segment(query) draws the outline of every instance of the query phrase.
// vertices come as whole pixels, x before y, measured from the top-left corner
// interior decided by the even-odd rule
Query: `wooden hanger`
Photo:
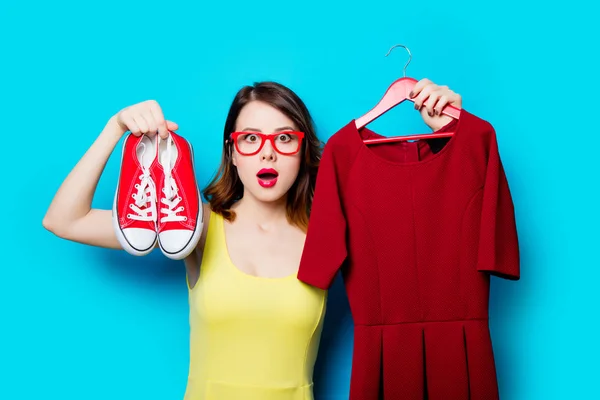
[[[360,129],[378,118],[385,113],[406,100],[415,102],[409,95],[417,82],[415,78],[406,77],[406,69],[412,58],[410,51],[405,45],[394,45],[386,55],[387,57],[394,48],[399,46],[405,48],[409,54],[409,59],[403,70],[404,76],[391,84],[378,104],[366,114],[355,120],[357,129]],[[367,144],[373,144],[395,142],[408,140],[427,139],[452,136],[455,132],[442,132],[438,133],[420,134],[406,136],[386,137],[362,140]],[[448,104],[443,108],[442,113],[456,119],[460,117],[460,109]]]

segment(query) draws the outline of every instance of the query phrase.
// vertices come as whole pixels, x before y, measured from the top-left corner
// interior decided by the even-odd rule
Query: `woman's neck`
[[[233,208],[236,213],[237,217],[243,220],[257,225],[264,229],[268,229],[276,225],[280,225],[282,221],[287,221],[286,212],[286,201],[285,196],[278,201],[272,202],[263,202],[258,200],[251,196],[245,196],[237,202]]]

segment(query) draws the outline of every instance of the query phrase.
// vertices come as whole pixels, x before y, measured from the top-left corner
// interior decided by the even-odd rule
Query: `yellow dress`
[[[317,354],[325,311],[326,291],[304,284],[296,278],[296,274],[281,278],[260,278],[242,272],[231,261],[226,247],[223,217],[215,213],[211,213],[198,282],[192,289],[188,286],[190,310],[190,364],[185,400],[313,400],[313,369]]]

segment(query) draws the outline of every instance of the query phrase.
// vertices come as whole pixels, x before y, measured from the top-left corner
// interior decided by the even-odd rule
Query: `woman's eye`
[[[251,134],[245,136],[244,140],[251,142],[256,141],[257,139],[257,135]]]
[[[281,134],[280,136],[279,134],[278,140],[282,142],[286,142],[292,139],[291,138],[289,135],[285,134]]]

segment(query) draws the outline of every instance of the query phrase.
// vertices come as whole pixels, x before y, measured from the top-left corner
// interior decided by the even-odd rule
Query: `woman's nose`
[[[264,145],[264,146],[261,153],[261,159],[269,161],[273,160],[275,157],[275,153],[274,149],[272,145],[268,140]]]

